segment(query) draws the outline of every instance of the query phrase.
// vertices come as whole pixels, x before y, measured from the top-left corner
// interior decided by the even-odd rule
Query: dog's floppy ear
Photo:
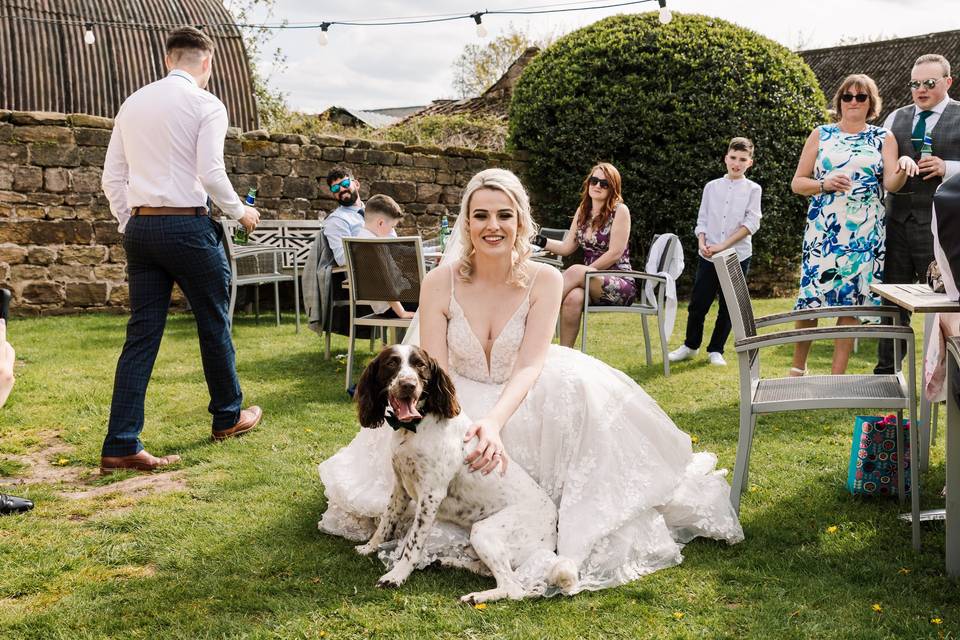
[[[452,380],[435,359],[425,352],[421,351],[428,364],[430,373],[430,382],[426,390],[426,401],[423,413],[433,413],[441,416],[446,419],[450,419],[459,415],[461,410],[457,399],[454,385]]]
[[[358,405],[358,418],[361,426],[367,428],[375,428],[382,425],[387,404],[387,397],[386,390],[381,388],[379,377],[381,362],[387,350],[384,350],[366,367],[357,384],[354,396]]]

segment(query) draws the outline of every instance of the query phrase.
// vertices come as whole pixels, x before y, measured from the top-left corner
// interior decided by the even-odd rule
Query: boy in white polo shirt
[[[745,173],[753,164],[754,144],[748,138],[736,137],[730,141],[724,160],[727,168],[726,176],[710,181],[704,188],[695,233],[698,239],[699,251],[698,267],[690,303],[684,344],[669,354],[669,361],[677,362],[694,357],[698,353],[703,337],[704,321],[715,299],[719,296],[719,309],[716,323],[707,350],[710,364],[724,366],[723,349],[731,329],[731,324],[715,268],[710,260],[713,255],[730,248],[735,249],[744,273],[748,272],[752,251],[751,237],[760,227],[762,189],[758,184],[746,178]]]

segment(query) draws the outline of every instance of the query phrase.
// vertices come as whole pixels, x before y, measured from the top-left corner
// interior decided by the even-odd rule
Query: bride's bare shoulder
[[[559,270],[553,266],[548,264],[528,260],[527,264],[528,272],[533,282],[533,291],[542,291],[551,290],[558,287],[562,288],[563,278]]]
[[[452,274],[452,272],[459,267],[459,260],[448,263],[445,262],[428,272],[424,278],[423,285],[424,289],[432,292],[449,294]]]

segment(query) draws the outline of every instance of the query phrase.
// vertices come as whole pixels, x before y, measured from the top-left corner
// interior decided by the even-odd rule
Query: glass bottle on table
[[[441,218],[440,222],[439,241],[439,249],[442,254],[445,250],[445,245],[447,237],[449,234],[449,223],[448,218],[445,213]]]

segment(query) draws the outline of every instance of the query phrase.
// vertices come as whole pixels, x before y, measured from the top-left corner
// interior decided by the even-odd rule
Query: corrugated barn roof
[[[246,54],[240,32],[222,3],[216,0],[0,0],[0,109],[78,113],[113,117],[126,97],[142,86],[165,76],[163,53],[166,33],[176,26],[226,24],[230,26],[206,27],[205,31],[215,40],[217,48],[212,79],[208,89],[225,103],[231,125],[247,130],[258,128],[258,119]],[[92,27],[97,41],[91,45],[84,44],[84,25],[62,22],[90,20],[165,26],[153,28],[135,28],[98,24]]]

